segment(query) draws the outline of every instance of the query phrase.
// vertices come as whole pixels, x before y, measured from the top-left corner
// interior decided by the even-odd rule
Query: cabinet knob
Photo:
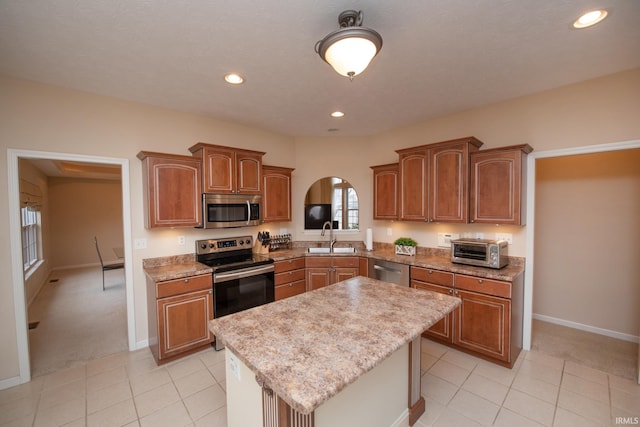
[[[290,284],[287,286],[292,287],[292,283],[288,283]]]
[[[433,272],[433,270],[429,269],[428,272],[428,274],[432,274]]]
[[[188,283],[189,281],[188,277],[187,279],[186,277],[184,280],[184,283]]]
[[[474,219],[472,219],[471,218],[470,223],[474,223]]]
[[[478,283],[481,284],[483,283],[483,279],[478,279]]]
[[[455,290],[454,293],[455,296],[458,296],[459,293],[458,290]]]
[[[451,295],[453,294],[453,289],[449,289],[448,293]]]
[[[290,270],[289,275],[292,275],[292,272]]]

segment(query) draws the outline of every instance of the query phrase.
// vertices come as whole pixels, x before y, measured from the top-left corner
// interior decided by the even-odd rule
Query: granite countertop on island
[[[357,277],[330,286],[212,320],[209,327],[243,363],[256,374],[256,379],[272,390],[294,409],[305,414],[310,413],[361,376],[374,368],[402,346],[410,342],[460,304],[460,299],[447,295],[395,285],[363,277]]]

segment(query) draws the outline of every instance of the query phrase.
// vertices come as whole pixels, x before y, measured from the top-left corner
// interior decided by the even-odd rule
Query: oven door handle
[[[257,267],[257,268],[252,267],[244,269],[221,273],[213,273],[213,283],[220,283],[238,279],[244,278],[274,271],[274,264],[269,264],[269,265]]]

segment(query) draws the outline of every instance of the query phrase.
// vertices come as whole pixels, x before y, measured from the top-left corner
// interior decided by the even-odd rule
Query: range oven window
[[[270,265],[271,271],[245,277],[232,278],[228,281],[226,277],[222,278],[214,276],[214,317],[216,318],[275,301],[273,265]]]

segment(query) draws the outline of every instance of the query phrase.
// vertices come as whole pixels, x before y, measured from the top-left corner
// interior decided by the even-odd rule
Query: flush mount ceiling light
[[[236,85],[242,84],[244,81],[243,77],[238,74],[234,73],[229,73],[224,76],[225,81],[231,84]]]
[[[340,118],[345,116],[345,113],[341,111],[335,111],[330,114],[330,116],[336,118]]]
[[[382,39],[380,34],[373,30],[362,26],[363,20],[362,11],[347,10],[341,13],[338,18],[340,28],[316,43],[315,50],[323,60],[330,64],[336,72],[351,79],[365,70],[371,61],[382,48]]]
[[[573,23],[573,27],[577,29],[587,28],[596,24],[600,22],[606,18],[608,14],[607,10],[601,9],[603,10],[593,10],[586,13],[582,15]]]

